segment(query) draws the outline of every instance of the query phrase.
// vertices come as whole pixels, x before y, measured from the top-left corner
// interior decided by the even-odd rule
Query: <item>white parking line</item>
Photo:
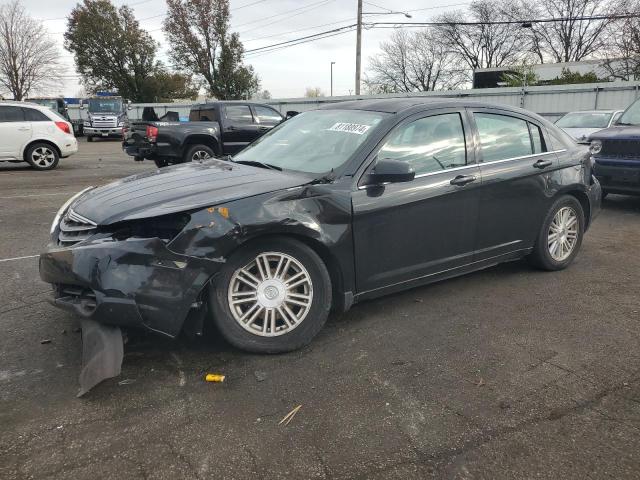
[[[0,259],[0,263],[6,262],[19,260],[26,259],[35,258],[41,256],[39,255],[28,255],[30,256],[26,256],[10,258]]]

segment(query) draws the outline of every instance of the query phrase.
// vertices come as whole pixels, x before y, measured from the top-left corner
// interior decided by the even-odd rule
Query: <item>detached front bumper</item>
[[[40,277],[46,282],[52,284],[54,291],[53,305],[105,324],[129,327],[140,327],[174,337],[179,334],[190,310],[201,308],[200,295],[209,281],[218,271],[222,260],[210,260],[180,255],[170,251],[161,239],[133,239],[122,241],[103,240],[87,241],[69,248],[59,248],[53,245],[40,256]]]
[[[122,137],[122,132],[123,128],[122,126],[116,127],[101,128],[95,127],[84,126],[83,128],[85,136],[115,137]]]

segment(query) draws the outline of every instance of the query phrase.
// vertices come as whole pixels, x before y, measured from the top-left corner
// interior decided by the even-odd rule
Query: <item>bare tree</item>
[[[436,20],[443,24],[436,27],[436,34],[447,46],[449,51],[453,53],[472,70],[480,68],[500,67],[517,63],[525,59],[530,54],[527,48],[528,42],[519,24],[496,24],[491,22],[511,20],[518,6],[509,0],[498,2],[487,0],[478,0],[471,3],[467,13],[456,11],[443,14]]]
[[[364,81],[367,90],[371,93],[392,93],[426,91],[450,89],[460,86],[464,81],[463,70],[456,66],[454,55],[433,31],[427,30],[408,32],[404,30],[397,30],[391,36],[390,40],[380,45],[381,53],[369,59],[369,69]]]
[[[15,0],[0,6],[0,86],[7,91],[17,100],[23,100],[34,89],[52,88],[59,84],[62,70],[58,62],[59,53],[55,43],[47,37],[47,32],[41,24],[28,15],[19,0]]]
[[[640,78],[640,18],[629,18],[610,23],[607,27],[606,46],[606,51],[605,58],[602,65],[609,75],[614,78],[624,80],[636,80]],[[640,1],[634,0],[635,1],[626,2],[623,7],[627,13],[640,13]]]
[[[579,61],[601,53],[606,45],[606,39],[607,28],[616,20],[609,18],[598,20],[576,20],[583,17],[605,16],[618,13],[625,8],[624,3],[616,0],[540,0],[533,2],[522,0],[521,10],[528,12],[528,18],[557,19],[553,22],[533,22],[529,34],[532,44],[531,48],[540,62],[564,62]]]

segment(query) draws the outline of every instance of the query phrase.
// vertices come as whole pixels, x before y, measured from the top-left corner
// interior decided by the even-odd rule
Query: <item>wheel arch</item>
[[[249,244],[256,243],[272,238],[285,237],[296,240],[310,248],[318,255],[325,265],[328,271],[331,282],[332,296],[332,310],[337,311],[346,311],[350,306],[350,301],[346,299],[344,285],[345,285],[343,272],[339,262],[327,246],[317,239],[313,237],[300,233],[284,232],[271,232],[253,236],[238,246],[230,255],[232,255],[239,249]]]
[[[587,194],[583,191],[577,188],[570,188],[559,193],[563,195],[568,195],[572,196],[577,199],[583,208],[585,224],[585,230],[589,228],[591,219],[591,206],[589,198]]]
[[[23,160],[27,162],[27,153],[32,146],[39,143],[43,143],[48,145],[55,149],[56,153],[57,153],[59,158],[61,158],[61,151],[59,147],[55,143],[50,140],[44,139],[35,139],[37,140],[32,140],[27,143],[24,148],[23,153]]]
[[[207,135],[201,134],[193,134],[185,138],[182,144],[182,155],[185,155],[188,149],[193,145],[201,144],[209,147],[213,149],[215,154],[219,155],[221,154],[221,150],[219,142],[216,138]]]

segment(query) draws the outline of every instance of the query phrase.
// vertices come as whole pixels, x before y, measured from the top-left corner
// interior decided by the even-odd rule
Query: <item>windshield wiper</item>
[[[243,164],[248,165],[255,166],[267,169],[277,170],[278,171],[282,171],[282,168],[274,165],[257,161],[249,160],[233,160],[229,159],[235,163]]]
[[[614,125],[630,126],[634,126],[635,125],[630,123],[624,122],[615,122]]]

